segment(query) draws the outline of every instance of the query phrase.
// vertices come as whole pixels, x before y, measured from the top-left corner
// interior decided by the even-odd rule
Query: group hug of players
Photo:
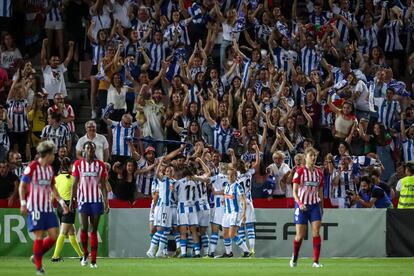
[[[201,158],[190,159],[184,164],[180,165],[169,163],[165,163],[163,159],[159,162],[152,188],[153,198],[150,214],[150,225],[152,236],[147,256],[151,258],[168,256],[168,235],[174,235],[176,243],[176,256],[186,257],[190,255],[194,257],[227,258],[233,257],[232,246],[233,241],[241,249],[243,257],[249,257],[255,254],[255,215],[251,192],[251,183],[252,177],[259,168],[260,162],[260,152],[255,144],[256,157],[254,162],[250,164],[236,158],[233,150],[228,151],[232,162],[219,168],[219,172],[214,175]],[[314,258],[313,267],[321,267],[319,260],[321,241],[319,234],[323,209],[321,198],[322,198],[323,176],[322,171],[315,166],[318,153],[315,149],[310,148],[305,151],[306,165],[298,169],[293,178],[293,191],[295,200],[294,221],[296,225],[296,235],[294,241],[294,250],[290,264],[291,268],[296,266],[301,242],[306,235],[308,222],[312,225],[314,252]],[[216,249],[220,235],[222,230],[225,252],[220,256],[216,256]],[[213,204],[209,204],[208,189],[212,192]],[[209,225],[211,225],[211,234],[209,239],[207,231]],[[249,246],[246,243],[246,233]]]
[[[254,254],[255,234],[254,227],[255,217],[250,188],[251,180],[260,163],[259,149],[255,144],[256,157],[251,165],[235,158],[234,152],[230,150],[231,162],[217,174],[212,176],[210,169],[201,158],[191,158],[184,163],[165,163],[163,157],[159,162],[153,187],[154,198],[150,214],[150,221],[153,233],[150,247],[147,253],[148,257],[167,257],[167,235],[171,234],[175,236],[178,252],[181,257],[186,257],[189,248],[193,257],[214,257],[221,229],[224,239],[225,253],[220,257],[229,258],[233,257],[232,242],[236,243],[242,251],[242,257],[249,257]],[[42,265],[42,257],[58,240],[54,256],[62,249],[66,234],[80,258],[81,266],[87,266],[90,257],[90,268],[96,268],[98,241],[97,233],[100,216],[109,209],[106,186],[108,172],[105,163],[95,158],[96,145],[91,141],[84,144],[85,157],[75,161],[70,174],[70,161],[67,162],[66,174],[59,175],[69,178],[73,176],[74,180],[70,185],[69,197],[62,198],[62,192],[58,191],[55,184],[56,179],[51,165],[54,160],[56,148],[52,142],[44,141],[37,146],[38,157],[28,165],[24,171],[19,188],[20,201],[22,214],[27,215],[27,228],[35,237],[31,260],[36,265],[36,275],[43,275],[45,271]],[[306,165],[297,169],[292,181],[295,202],[294,219],[296,226],[296,235],[294,241],[294,251],[290,264],[291,268],[296,266],[301,243],[306,234],[309,221],[312,227],[314,251],[314,260],[313,267],[321,267],[319,260],[321,241],[319,235],[322,213],[322,200],[323,174],[315,165],[318,152],[312,148],[308,148],[305,152]],[[82,252],[76,240],[74,224],[76,206],[80,215],[81,238]],[[58,236],[58,221],[50,198],[55,198],[59,204],[58,211],[61,223],[60,233]],[[214,204],[211,209],[207,191],[207,187],[211,188],[214,198]],[[211,235],[209,239],[206,231],[211,223]],[[88,248],[88,231],[90,227],[90,254]],[[245,238],[246,230],[250,248],[246,246]]]

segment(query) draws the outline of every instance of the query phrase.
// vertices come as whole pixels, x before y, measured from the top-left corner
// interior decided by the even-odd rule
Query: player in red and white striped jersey
[[[65,214],[69,211],[64,201],[59,195],[54,185],[54,176],[53,169],[51,165],[54,159],[56,149],[54,144],[48,140],[39,144],[37,148],[40,157],[36,161],[32,161],[25,169],[22,176],[19,190],[21,205],[21,214],[28,214],[27,223],[29,231],[34,233],[35,237],[34,243],[32,261],[35,263],[38,276],[45,274],[42,264],[42,257],[54,244],[56,240],[58,231],[58,221],[53,209],[51,198],[52,193],[62,206]],[[43,239],[43,233],[47,231],[48,236]]]
[[[305,151],[305,157],[306,165],[297,169],[293,177],[293,194],[295,201],[294,223],[296,224],[296,235],[294,241],[294,252],[290,264],[291,268],[297,266],[298,253],[303,239],[306,237],[308,221],[311,223],[313,237],[314,259],[313,267],[322,267],[319,263],[319,259],[321,244],[321,240],[319,234],[320,230],[323,206],[323,174],[321,170],[315,166],[318,153],[314,148],[307,148]]]
[[[77,201],[78,205],[78,209],[80,214],[81,229],[80,238],[84,252],[84,256],[81,262],[81,266],[86,266],[89,253],[88,252],[88,236],[89,220],[91,224],[90,242],[91,252],[91,268],[97,268],[96,262],[98,243],[97,231],[100,217],[103,212],[108,212],[108,205],[106,183],[107,173],[105,165],[103,162],[95,158],[96,145],[93,142],[89,141],[84,144],[84,152],[86,153],[86,157],[75,162],[73,167],[72,174],[75,178],[75,181],[72,187],[72,194],[70,206],[70,209],[74,208]]]

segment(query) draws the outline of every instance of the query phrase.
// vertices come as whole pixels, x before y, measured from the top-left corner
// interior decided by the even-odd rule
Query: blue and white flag
[[[239,33],[244,31],[245,29],[246,20],[245,19],[245,14],[243,12],[239,12],[238,17],[235,23],[235,26],[232,31],[234,33]]]
[[[197,24],[201,24],[203,20],[203,17],[201,9],[199,5],[195,1],[188,9],[188,11],[190,15],[192,18],[193,23]]]
[[[393,79],[387,86],[387,88],[390,88],[394,90],[396,94],[400,95],[401,96],[406,96],[404,97],[410,96],[410,91],[409,93],[406,89],[406,85],[404,82]]]
[[[288,38],[290,44],[293,44],[292,36],[286,25],[279,21],[277,21],[276,26],[276,27],[280,34],[281,34],[287,38]]]

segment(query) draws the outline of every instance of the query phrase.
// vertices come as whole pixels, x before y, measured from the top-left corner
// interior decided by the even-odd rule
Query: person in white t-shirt
[[[272,192],[272,196],[277,198],[281,197],[285,197],[287,192],[285,187],[283,187],[282,183],[285,183],[285,180],[288,175],[290,168],[286,163],[284,163],[285,158],[285,154],[281,151],[276,151],[272,156],[274,163],[268,166],[266,172],[275,178],[275,187],[274,187]]]
[[[76,145],[76,155],[78,159],[83,159],[83,147],[85,143],[89,141],[93,142],[96,146],[96,150],[95,152],[96,158],[104,162],[107,162],[109,158],[109,144],[105,136],[100,134],[96,133],[96,122],[92,120],[85,123],[86,134],[79,139]]]
[[[0,54],[0,67],[5,68],[3,69],[9,70],[10,66],[17,60],[22,58],[21,52],[19,50],[14,44],[14,41],[10,33],[6,32],[2,35],[1,39]]]
[[[66,98],[67,94],[66,87],[63,73],[64,74],[67,70],[67,67],[73,57],[74,49],[74,41],[69,41],[69,50],[66,58],[62,64],[58,55],[51,55],[49,59],[47,57],[47,51],[48,39],[44,39],[43,41],[41,53],[41,63],[43,74],[44,83],[44,87],[48,94],[48,100],[53,100],[56,93],[62,93]]]
[[[355,102],[356,115],[358,119],[364,118],[368,120],[370,113],[375,111],[374,107],[373,94],[369,91],[367,86],[362,80],[358,80],[354,72],[350,72],[347,77],[348,82],[352,91],[352,98]]]

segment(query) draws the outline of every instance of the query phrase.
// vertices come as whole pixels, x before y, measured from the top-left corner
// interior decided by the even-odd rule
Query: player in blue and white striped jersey
[[[210,220],[210,208],[208,196],[207,191],[207,182],[197,181],[196,184],[196,189],[195,206],[196,208],[198,221],[200,238],[201,238],[201,244],[203,251],[203,256],[207,256],[209,248],[209,238],[207,232]],[[209,169],[204,162],[200,161],[203,166],[203,171],[209,170]]]
[[[174,178],[175,174],[173,166],[164,166],[162,158],[157,167],[157,178],[156,180],[158,183],[155,188],[156,199],[155,205],[157,206],[154,211],[154,226],[158,229],[151,241],[151,246],[147,253],[147,256],[152,257],[156,256],[157,257],[167,257],[167,245],[168,241],[167,236],[171,231],[175,219],[177,207],[176,205],[174,191],[174,185],[176,180]],[[157,254],[154,253],[157,245],[157,240],[159,240],[159,245]]]
[[[259,171],[260,161],[261,160],[259,146],[255,143],[252,147],[255,151],[255,161],[250,163],[239,160],[237,164],[238,173],[237,180],[243,189],[245,193],[246,199],[246,220],[241,226],[238,230],[238,234],[241,239],[245,240],[246,229],[247,231],[247,237],[249,244],[251,254],[255,254],[255,226],[256,220],[252,197],[251,192],[252,178],[258,169]],[[233,166],[235,159],[234,152],[232,152],[232,156]]]
[[[224,212],[224,191],[225,187],[228,183],[228,179],[226,175],[220,173],[211,177],[210,179],[212,186],[213,202],[213,206],[210,213],[211,233],[209,251],[209,257],[212,258],[214,257],[219,238],[219,233],[223,218]]]
[[[241,249],[243,253],[242,257],[250,257],[251,255],[244,240],[240,238],[238,234],[238,230],[242,223],[246,222],[246,212],[247,206],[245,193],[243,188],[237,180],[237,170],[231,165],[229,165],[228,172],[228,177],[229,181],[225,187],[224,193],[225,203],[225,211],[222,222],[224,242],[225,248],[225,252],[222,256],[222,258],[233,258],[232,247],[232,241],[234,241]]]
[[[196,167],[195,162],[191,162],[184,167],[181,172],[182,178],[175,183],[175,192],[177,196],[177,206],[178,224],[180,232],[181,257],[186,257],[187,245],[187,235],[189,230],[191,234],[193,242],[193,248],[195,253],[195,257],[201,257],[200,252],[200,241],[197,229],[198,227],[198,219],[195,205],[197,184],[197,181],[208,182],[210,173],[209,169],[204,164],[199,157],[195,160],[204,167],[207,171],[205,171],[203,176],[196,176],[195,174],[197,170]]]
[[[158,178],[157,178],[156,177],[151,185],[151,193],[152,199],[150,208],[149,219],[149,226],[151,241],[151,246],[157,247],[160,241],[160,235],[157,234],[157,230],[155,226],[154,227],[155,218],[155,214],[158,210],[158,207],[156,203],[158,200],[158,183],[159,185]],[[152,255],[148,253],[150,250],[147,252],[147,256],[151,257],[155,257],[153,253]]]

